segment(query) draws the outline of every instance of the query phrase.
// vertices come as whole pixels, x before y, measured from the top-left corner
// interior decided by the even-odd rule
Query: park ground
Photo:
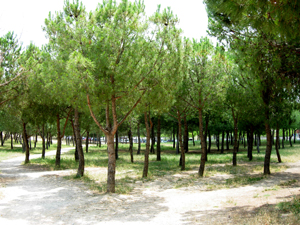
[[[200,154],[192,150],[187,156],[187,171],[179,171],[178,162],[179,156],[163,149],[162,162],[155,162],[155,154],[150,157],[149,179],[141,179],[143,156],[135,156],[135,164],[128,163],[130,158],[126,149],[120,151],[120,158],[117,162],[117,194],[105,194],[105,184],[107,159],[105,148],[91,147],[89,153],[86,153],[86,169],[84,178],[75,179],[76,165],[73,161],[74,148],[65,146],[63,150],[62,164],[60,169],[53,168],[53,163],[55,151],[47,151],[45,160],[41,160],[37,151],[32,151],[30,164],[23,165],[24,155],[9,150],[0,163],[0,224],[168,224],[299,224],[300,192],[300,153],[300,145],[281,150],[283,163],[276,163],[276,155],[272,155],[271,176],[262,176],[263,156],[263,151],[259,154],[255,153],[253,162],[248,162],[243,152],[238,153],[238,167],[232,167],[230,163],[231,153],[227,152],[221,157],[217,154],[209,155],[209,160],[206,167],[206,177],[198,178],[197,173]]]

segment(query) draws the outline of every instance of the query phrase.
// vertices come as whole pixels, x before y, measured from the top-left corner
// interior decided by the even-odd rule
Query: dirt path
[[[0,163],[0,216],[0,224],[109,224],[213,224],[231,224],[236,223],[236,218],[241,215],[245,218],[253,216],[256,208],[268,204],[275,204],[285,200],[289,200],[295,195],[300,194],[300,162],[287,164],[291,167],[284,172],[275,174],[253,185],[237,188],[208,191],[202,191],[203,182],[208,182],[217,178],[215,177],[201,179],[198,184],[188,188],[168,189],[168,183],[172,182],[172,176],[167,176],[148,183],[136,183],[136,187],[130,195],[107,194],[101,195],[93,193],[82,183],[64,179],[60,175],[66,171],[44,171],[32,169],[19,165],[23,162],[24,157],[4,161]],[[292,180],[298,180],[291,185],[283,188],[275,188],[281,182],[286,182]]]

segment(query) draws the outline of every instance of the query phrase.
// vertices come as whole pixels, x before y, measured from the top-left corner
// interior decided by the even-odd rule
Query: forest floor
[[[27,166],[21,165],[25,157],[19,157],[0,162],[0,224],[123,224],[211,224],[295,224],[300,223],[289,213],[278,212],[276,205],[280,202],[290,201],[300,195],[300,161],[295,163],[287,163],[288,169],[282,172],[275,173],[251,185],[234,188],[220,188],[207,189],[207,183],[216,186],[223,183],[229,175],[217,175],[200,179],[191,186],[174,188],[174,181],[197,172],[197,168],[191,171],[184,171],[174,175],[166,175],[153,181],[138,181],[134,184],[135,188],[128,195],[114,194],[100,194],[93,191],[80,180],[65,179],[62,177],[74,172],[68,170],[48,171],[43,167],[33,165]],[[30,158],[41,157],[36,154]],[[46,154],[55,154],[55,150]],[[103,169],[103,173],[108,172]]]

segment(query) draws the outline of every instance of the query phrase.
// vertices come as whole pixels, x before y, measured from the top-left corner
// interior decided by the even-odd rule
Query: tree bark
[[[176,154],[179,154],[179,140],[178,142],[179,138],[179,127],[178,129],[179,125],[178,124],[177,131],[177,136],[176,149]]]
[[[44,160],[45,156],[46,147],[45,138],[45,126],[43,123],[42,128],[42,134],[40,134],[42,139],[42,157]]]
[[[157,161],[161,161],[161,145],[160,147],[161,141],[161,126],[160,115],[158,116],[157,125],[157,151],[156,149],[157,155]]]
[[[60,117],[58,113],[57,116],[57,143],[56,158],[55,166],[58,167],[60,167],[61,150],[61,137],[60,122]]]
[[[142,177],[144,178],[147,177],[148,173],[149,161],[150,142],[150,131],[153,125],[149,114],[149,118],[148,120],[148,115],[147,110],[145,113],[144,111],[144,115],[146,130],[146,148],[144,158],[145,156],[144,165],[143,173]],[[150,122],[150,126],[149,124]]]
[[[12,133],[10,134],[11,138],[11,149],[13,149],[13,134]]]
[[[221,146],[221,152],[223,155],[224,151],[224,140],[225,136],[225,132],[223,129],[222,133]]]
[[[270,126],[268,120],[268,116],[267,119],[265,123],[265,126],[267,138],[267,143],[265,156],[264,165],[264,175],[266,175],[270,174],[270,161],[272,146],[271,133]]]
[[[184,138],[183,143],[185,151],[186,154],[188,151],[188,142],[189,138],[188,129],[188,124],[186,119],[186,115],[185,113],[183,118],[184,120]]]
[[[89,143],[89,131],[87,131],[86,134],[86,153],[88,153]]]
[[[226,131],[226,150],[229,150],[229,131]]]
[[[178,109],[177,111],[177,115],[178,127],[178,141],[180,148],[181,154],[179,162],[179,166],[181,166],[181,169],[182,171],[185,170],[185,151],[182,139],[182,132],[181,121],[182,117],[181,119],[181,114]]]
[[[175,126],[173,124],[173,150],[175,147]]]
[[[249,134],[248,141],[248,155],[249,161],[252,161],[253,157],[253,138],[254,128],[251,124],[250,129],[250,130],[248,134]]]
[[[4,145],[3,132],[2,130],[0,133],[1,142],[1,146],[3,146]]]
[[[133,140],[132,136],[131,127],[128,132],[129,144],[129,150],[131,159],[131,163],[135,162],[134,161],[133,156]]]
[[[116,160],[120,157],[118,157],[119,143],[119,137],[118,132],[119,134],[118,130],[118,128],[115,134],[115,140],[116,138],[115,147],[115,154]]]
[[[276,142],[275,146],[277,157],[279,163],[281,163],[281,159],[279,151],[279,143],[280,145],[279,138],[279,126],[277,121],[276,128]]]
[[[237,159],[236,159],[238,148],[238,122],[237,115],[235,115],[234,111],[232,108],[232,112],[234,123],[234,142],[233,157],[233,166],[236,166],[237,164]]]
[[[285,131],[286,130],[282,129],[283,134],[282,143],[282,149],[284,149],[284,145],[285,137]]]
[[[82,145],[82,140],[80,132],[79,117],[79,113],[77,109],[78,108],[75,108],[74,113],[74,124],[76,140],[76,144],[78,152],[79,159],[79,163],[76,177],[80,177],[84,175],[84,155]]]
[[[154,124],[151,128],[151,148],[150,152],[153,154],[155,154],[155,148],[154,150],[155,141],[154,126]]]
[[[116,159],[114,145],[114,134],[113,134],[110,132],[106,134],[107,145],[108,155],[108,166],[107,185],[107,192],[111,193],[115,193],[115,177]]]
[[[74,145],[74,141],[75,143],[75,154],[74,152],[75,161],[79,161],[79,156],[77,143],[77,139],[75,130],[75,126],[73,120],[71,120],[71,122],[73,130],[73,137],[74,135],[73,142],[73,147]]]
[[[140,122],[138,122],[137,130],[138,140],[138,147],[137,154],[139,155],[141,150],[141,146],[140,131]]]
[[[26,123],[22,122],[23,128],[23,141],[25,148],[25,164],[29,163],[30,152],[29,151],[28,137],[26,129]]]
[[[203,121],[202,108],[200,108],[199,110],[198,108],[199,125],[199,133],[201,141],[201,151],[202,149],[201,160],[200,165],[198,173],[200,177],[203,177],[204,175],[205,166],[206,158],[206,143],[203,131]]]

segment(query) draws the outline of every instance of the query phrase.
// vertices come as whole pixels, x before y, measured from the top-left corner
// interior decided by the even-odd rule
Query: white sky
[[[48,42],[45,37],[45,33],[41,30],[44,24],[44,20],[48,17],[49,12],[62,11],[65,0],[0,0],[0,36],[2,36],[9,31],[13,31],[17,34],[24,46],[29,45],[31,41],[38,46],[40,46]],[[179,26],[183,31],[183,36],[198,39],[202,36],[206,36],[207,24],[208,18],[205,10],[205,6],[201,0],[144,0],[146,12],[148,16],[152,15],[156,10],[158,4],[161,4],[161,9],[170,6],[173,13],[177,15],[180,21]],[[83,4],[86,8],[87,11],[94,10],[98,4],[98,2],[102,2],[102,0],[82,0]]]

